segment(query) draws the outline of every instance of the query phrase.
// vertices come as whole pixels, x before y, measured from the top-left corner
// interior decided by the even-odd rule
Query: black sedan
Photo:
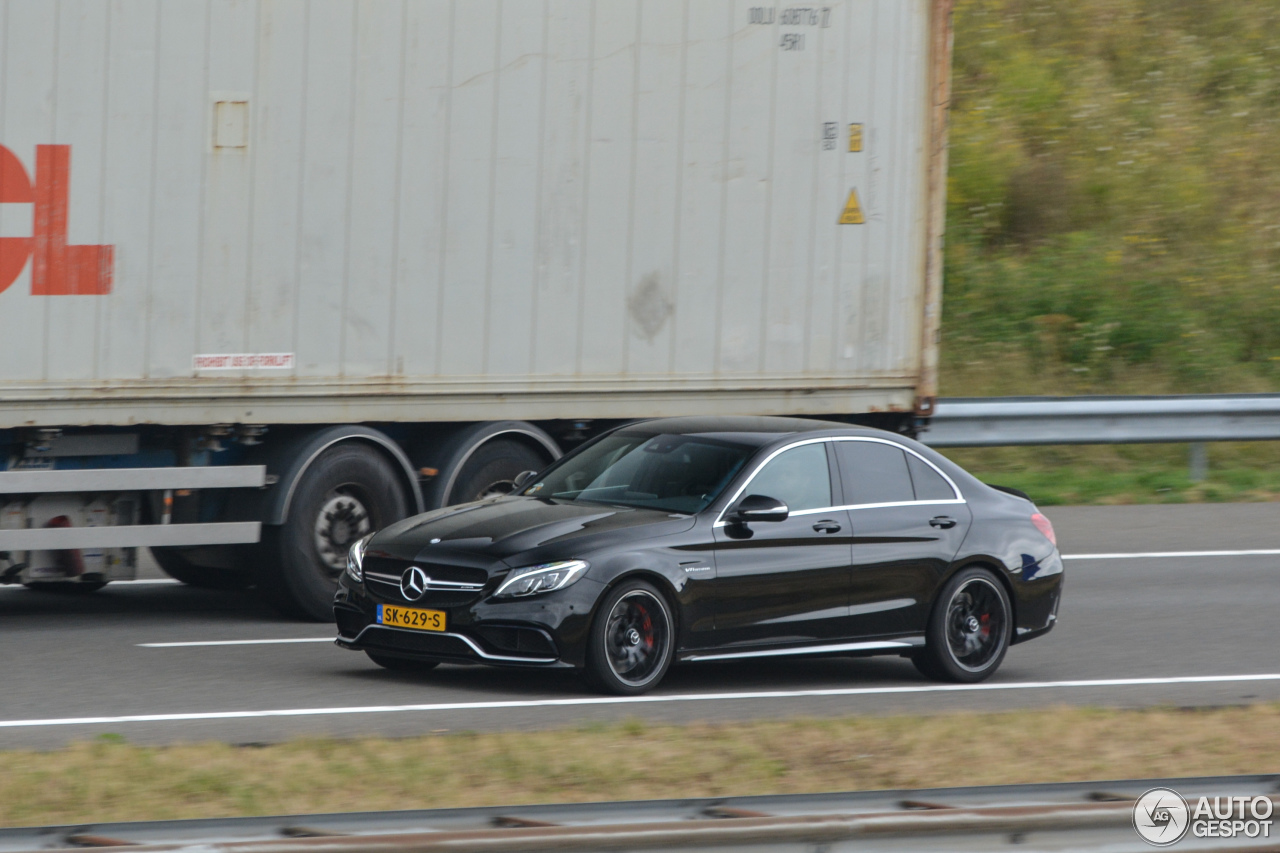
[[[781,418],[680,418],[631,424],[603,434],[536,475],[521,476],[514,494],[430,512],[395,524],[354,544],[334,603],[340,646],[361,651],[388,669],[422,671],[444,661],[579,669],[601,690],[633,695],[656,687],[672,663],[824,654],[908,656],[926,677],[974,683],[995,673],[1009,647],[1052,630],[1060,601],[1063,568],[1050,523],[1024,495],[983,484],[945,458],[915,441],[888,432],[809,420]]]

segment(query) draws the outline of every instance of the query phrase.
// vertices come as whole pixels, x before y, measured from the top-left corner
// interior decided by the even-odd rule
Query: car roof
[[[885,437],[894,435],[885,431],[828,421],[787,417],[724,416],[720,417],[688,417],[666,418],[638,422],[622,427],[624,431],[636,430],[656,434],[693,435],[761,447],[798,434],[812,433],[815,437],[834,434]]]

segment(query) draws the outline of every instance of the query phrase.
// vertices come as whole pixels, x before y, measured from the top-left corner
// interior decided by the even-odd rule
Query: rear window
[[[942,476],[929,465],[914,455],[907,454],[908,464],[917,500],[952,500],[956,497],[952,488]]]
[[[845,503],[849,505],[908,502],[916,498],[907,464],[907,454],[895,445],[866,441],[839,441],[835,444],[845,496]]]

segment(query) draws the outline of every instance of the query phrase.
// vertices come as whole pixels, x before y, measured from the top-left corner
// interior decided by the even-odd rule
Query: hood
[[[404,560],[443,561],[455,558],[468,563],[478,557],[498,560],[545,546],[565,546],[565,559],[598,545],[613,534],[639,527],[654,526],[653,536],[689,529],[694,524],[694,517],[674,514],[666,511],[558,501],[546,498],[511,497],[450,507],[410,518],[392,525],[376,535],[369,545],[386,554]]]

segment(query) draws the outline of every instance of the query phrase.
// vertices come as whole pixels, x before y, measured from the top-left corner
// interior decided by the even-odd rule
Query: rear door
[[[717,646],[774,642],[811,642],[846,636],[850,542],[848,512],[838,508],[838,490],[829,443],[819,440],[793,446],[772,457],[749,481],[739,496],[756,494],[781,500],[791,510],[787,521],[716,526],[715,635]]]
[[[933,594],[968,530],[972,515],[952,482],[926,459],[894,442],[882,439],[854,438],[834,442],[844,499],[852,526],[850,622],[858,637],[923,633]]]

